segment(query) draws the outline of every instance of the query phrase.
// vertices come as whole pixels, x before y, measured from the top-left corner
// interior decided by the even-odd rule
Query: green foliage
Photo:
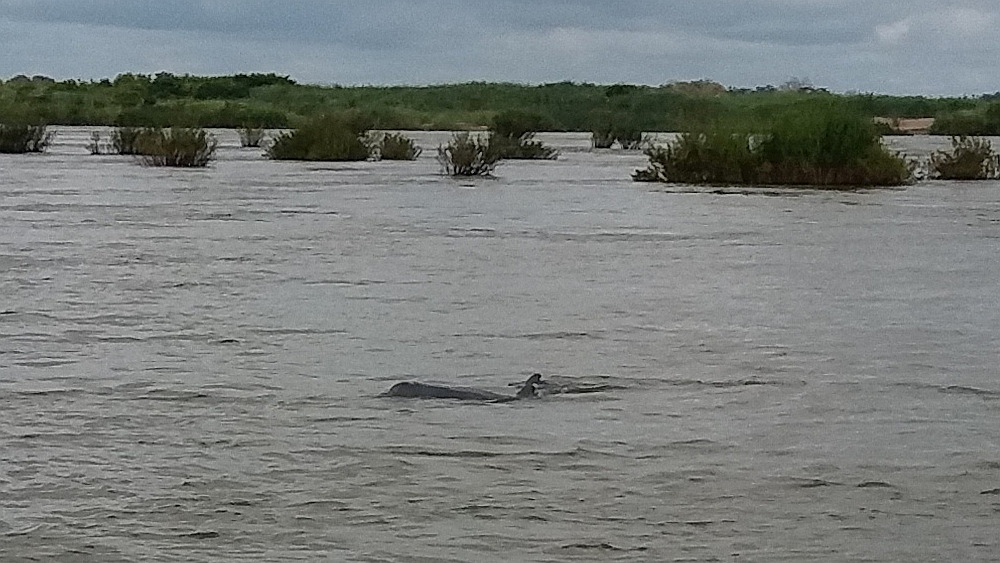
[[[930,131],[933,134],[940,134],[954,136],[995,136],[1000,135],[1000,102],[995,101],[985,105],[941,114],[936,117]]]
[[[217,141],[203,129],[191,128],[171,128],[169,129],[147,129],[142,131],[137,140],[138,152],[141,156],[142,163],[149,166],[178,167],[205,167],[211,159],[217,146]]]
[[[381,134],[374,142],[379,158],[385,160],[415,160],[422,153],[422,149],[411,139],[401,134],[395,133]]]
[[[493,118],[490,128],[489,146],[504,159],[557,159],[558,151],[546,146],[542,142],[534,140],[534,136],[537,131],[549,129],[550,120],[538,113],[534,112],[518,110],[510,110],[499,113]]]
[[[639,149],[646,140],[643,135],[642,128],[638,125],[633,117],[623,112],[614,113],[610,111],[596,111],[591,113],[590,119],[591,141],[593,148],[604,149],[610,148],[617,142],[623,149],[632,150]]]
[[[632,177],[637,181],[649,181],[715,185],[732,184],[736,185],[754,183],[756,179],[756,171],[761,165],[761,158],[751,150],[750,135],[720,128],[682,133],[672,142],[664,146],[651,146],[644,151],[651,161],[645,170],[637,170]]]
[[[824,103],[779,115],[770,123],[751,127],[722,124],[685,133],[664,147],[652,147],[645,152],[651,161],[647,169],[635,171],[634,180],[718,185],[735,184],[838,186],[898,185],[908,182],[912,176],[908,162],[884,148],[870,120],[840,105]]]
[[[441,165],[444,173],[451,176],[483,176],[490,175],[500,160],[500,156],[491,145],[489,138],[485,140],[478,136],[473,137],[467,132],[456,133],[447,145],[439,145],[437,152],[437,160]]]
[[[952,147],[950,151],[944,150],[937,151],[930,156],[929,166],[932,177],[951,180],[971,180],[994,179],[1000,177],[1000,157],[993,150],[991,143],[987,140],[976,137],[958,136],[950,138]]]
[[[261,127],[246,126],[237,129],[240,140],[241,146],[245,148],[250,147],[260,147],[266,135],[266,130]]]
[[[153,127],[238,127],[246,123],[269,128],[285,128],[330,113],[357,110],[371,116],[373,129],[467,129],[485,125],[507,137],[518,138],[525,133],[540,131],[602,131],[607,127],[594,121],[595,114],[608,116],[608,122],[630,131],[674,131],[689,130],[738,117],[765,120],[805,102],[834,98],[867,117],[938,117],[935,133],[1000,133],[1000,116],[991,116],[990,104],[999,104],[995,97],[935,98],[862,94],[837,95],[810,88],[728,89],[707,81],[670,84],[658,87],[620,84],[611,86],[565,82],[537,85],[474,83],[428,86],[372,86],[352,87],[301,85],[284,76],[272,74],[244,74],[202,77],[161,72],[155,75],[123,74],[109,81],[57,81],[43,77],[20,77],[0,83],[0,120],[69,125]],[[619,140],[636,137],[616,135]]]
[[[557,159],[559,154],[557,150],[545,145],[540,141],[534,140],[534,133],[526,133],[517,138],[500,135],[491,131],[488,143],[492,149],[503,159],[542,159],[553,160]]]
[[[550,130],[552,126],[551,120],[538,112],[523,110],[505,110],[494,116],[490,124],[490,130],[496,135],[513,139],[517,139],[529,134]]]
[[[47,131],[46,125],[12,124],[0,123],[0,153],[16,154],[27,153],[38,153],[43,152],[52,140],[54,133]]]
[[[330,161],[366,161],[371,155],[371,148],[365,141],[365,132],[371,128],[370,119],[356,112],[329,114],[308,122],[294,131],[277,135],[266,154],[272,159],[287,160]]]

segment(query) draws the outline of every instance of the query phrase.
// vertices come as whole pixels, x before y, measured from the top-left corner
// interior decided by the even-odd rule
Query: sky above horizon
[[[710,79],[732,87],[778,85],[795,78],[832,90],[925,95],[975,95],[1000,91],[1000,1],[994,0],[561,0],[494,0],[484,3],[455,0],[370,0],[363,2],[308,0],[271,1],[267,0],[0,0],[0,78],[21,74],[90,80],[112,77],[125,72],[211,75],[273,71],[312,84],[434,84],[472,81],[542,83],[563,81],[660,85],[675,81]]]

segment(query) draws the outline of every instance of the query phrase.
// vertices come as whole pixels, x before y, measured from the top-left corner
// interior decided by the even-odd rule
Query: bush
[[[47,132],[46,125],[10,124],[0,124],[0,153],[16,154],[27,153],[39,153],[44,151],[51,142],[55,133]]]
[[[514,110],[499,113],[493,119],[490,126],[490,137],[488,144],[501,158],[510,159],[556,159],[559,151],[545,146],[542,142],[533,140],[537,131],[548,129],[550,121],[539,113]]]
[[[953,180],[969,180],[996,179],[1000,173],[1000,157],[993,150],[991,143],[987,140],[976,137],[959,136],[951,138],[951,151],[941,150],[931,154],[929,165],[931,176],[935,178]]]
[[[623,149],[630,150],[636,150],[640,148],[645,141],[642,130],[636,127],[624,126],[620,126],[613,131],[614,139],[620,144]]]
[[[87,144],[87,148],[91,155],[99,155],[105,153],[105,148],[101,140],[101,134],[97,131],[93,131],[90,137],[91,141]]]
[[[382,134],[371,142],[377,152],[378,158],[386,160],[415,160],[422,153],[422,149],[411,139],[401,134],[396,133]]]
[[[137,142],[137,149],[141,157],[143,164],[150,166],[188,167],[205,167],[211,159],[217,146],[217,140],[201,128],[171,128],[169,129],[146,129],[141,133]]]
[[[611,148],[616,141],[623,149],[630,150],[639,149],[646,140],[643,135],[642,128],[637,122],[634,116],[621,112],[597,111],[591,113],[589,118],[592,136],[591,141],[593,148],[604,149]]]
[[[149,135],[154,135],[157,129],[146,129],[135,127],[118,127],[111,132],[109,144],[111,152],[122,155],[137,155],[141,154],[140,144],[140,139],[144,134]]]
[[[252,147],[260,147],[265,137],[266,133],[265,129],[261,127],[252,127],[247,126],[237,129],[240,140],[241,146],[245,148]]]
[[[437,160],[441,165],[444,173],[453,176],[483,176],[491,174],[500,159],[500,155],[491,147],[490,138],[484,141],[480,136],[473,137],[468,133],[456,133],[447,145],[439,145],[437,152]]]
[[[740,129],[723,124],[683,134],[665,147],[652,147],[645,152],[650,159],[649,168],[635,171],[633,178],[638,181],[655,181],[700,184],[747,184],[837,186],[896,185],[908,182],[912,177],[911,167],[904,159],[885,149],[871,120],[833,105],[822,105],[780,115],[769,125]]]
[[[613,133],[610,129],[592,130],[591,143],[592,147],[598,149],[608,149],[612,147],[615,141],[615,137]]]
[[[716,185],[753,183],[756,178],[755,169],[760,168],[760,158],[751,151],[750,138],[745,134],[732,132],[724,128],[699,132],[683,133],[666,146],[651,146],[644,151],[651,161],[646,170],[637,170],[632,177],[637,181],[650,181]]]
[[[357,113],[326,115],[307,123],[298,129],[291,132],[277,135],[267,152],[269,158],[283,160],[330,161],[366,161],[371,155],[371,148],[365,141],[365,132],[371,128],[368,120]]]
[[[558,151],[545,145],[540,141],[534,140],[534,133],[526,133],[517,138],[505,136],[492,132],[489,137],[488,143],[499,156],[504,159],[541,159],[554,160],[558,158]]]
[[[551,129],[551,120],[537,112],[517,110],[507,110],[496,114],[491,121],[489,128],[493,133],[501,136],[516,139],[530,133]]]

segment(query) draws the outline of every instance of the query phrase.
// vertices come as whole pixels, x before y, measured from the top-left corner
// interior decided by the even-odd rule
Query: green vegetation
[[[48,131],[44,125],[12,124],[0,123],[0,153],[18,154],[25,153],[36,153],[43,152],[50,143],[54,134]]]
[[[441,165],[444,173],[451,176],[483,176],[490,175],[500,160],[500,156],[495,149],[490,145],[490,141],[479,136],[473,136],[466,132],[455,134],[447,145],[440,145],[437,150],[437,160]]]
[[[379,159],[386,160],[415,160],[422,153],[422,149],[411,139],[401,134],[395,133],[388,133],[386,134],[379,134],[371,141],[371,146],[374,146]]]
[[[137,149],[143,164],[150,166],[181,167],[205,167],[211,159],[217,146],[217,141],[203,129],[193,128],[175,128],[165,129],[147,129],[142,131],[137,140]]]
[[[995,179],[1000,177],[1000,157],[993,150],[991,143],[987,140],[976,137],[959,136],[951,138],[951,151],[941,150],[931,155],[929,162],[931,177],[950,180],[972,180]]]
[[[546,146],[542,142],[534,140],[534,136],[537,132],[551,129],[550,120],[538,113],[518,110],[509,110],[497,114],[492,120],[490,127],[489,145],[502,159],[548,159],[555,160],[558,156],[558,151]]]
[[[945,134],[953,136],[961,136],[984,135],[995,136],[1000,135],[1000,101],[993,101],[987,104],[957,111],[943,113],[937,117],[931,129],[931,134]]]
[[[627,114],[622,113],[616,114],[605,111],[597,111],[592,114],[590,119],[592,136],[591,141],[593,148],[602,149],[610,148],[617,142],[623,149],[633,150],[640,148],[645,141],[643,134],[642,127],[636,123],[634,119]]]
[[[843,105],[823,103],[778,115],[771,122],[747,126],[739,123],[721,123],[684,133],[666,146],[649,148],[646,152],[650,159],[649,168],[633,173],[634,180],[717,185],[775,185],[854,186],[897,185],[908,182],[912,175],[909,164],[901,157],[890,152],[883,146],[872,122]]]
[[[245,126],[237,129],[240,140],[241,146],[245,148],[251,147],[256,148],[261,147],[266,135],[266,130],[262,127]]]
[[[287,77],[273,74],[241,74],[230,76],[199,77],[161,72],[154,75],[129,74],[98,81],[57,81],[43,77],[15,77],[0,83],[0,122],[143,127],[240,127],[246,124],[268,128],[298,127],[323,115],[353,110],[369,115],[374,129],[412,130],[417,129],[464,130],[495,125],[498,117],[509,112],[530,113],[541,119],[530,131],[592,131],[600,134],[594,139],[635,139],[628,131],[684,131],[717,121],[739,119],[766,120],[789,109],[818,100],[838,100],[866,117],[906,118],[938,117],[935,132],[945,134],[987,134],[990,130],[958,131],[954,129],[1000,123],[999,94],[959,98],[936,98],[863,94],[834,94],[797,83],[753,89],[729,89],[709,81],[667,84],[662,86],[606,85],[564,82],[539,85],[476,83],[429,86],[346,87],[297,84]]]
[[[371,127],[371,119],[356,112],[348,112],[337,114],[328,114],[311,121],[296,130],[278,135],[268,149],[267,154],[271,159],[286,160],[329,161],[363,161],[371,157],[372,149],[367,142],[366,133]]]

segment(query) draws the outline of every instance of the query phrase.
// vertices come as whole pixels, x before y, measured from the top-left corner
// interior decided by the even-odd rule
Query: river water
[[[504,162],[493,179],[455,180],[439,175],[432,149],[446,134],[414,134],[426,152],[416,163],[271,163],[221,130],[218,160],[205,170],[148,169],[125,157],[87,154],[88,129],[63,128],[47,155],[0,156],[0,560],[90,561],[1000,561],[1000,183],[924,182],[911,187],[850,192],[795,190],[695,190],[631,182],[628,174],[646,162],[640,153],[589,151],[585,135],[543,135],[563,152],[556,162]],[[414,379],[507,392],[534,371],[567,384],[608,384],[608,391],[496,404],[378,397],[395,382]],[[915,137],[891,141],[909,154],[925,154],[947,140]]]

